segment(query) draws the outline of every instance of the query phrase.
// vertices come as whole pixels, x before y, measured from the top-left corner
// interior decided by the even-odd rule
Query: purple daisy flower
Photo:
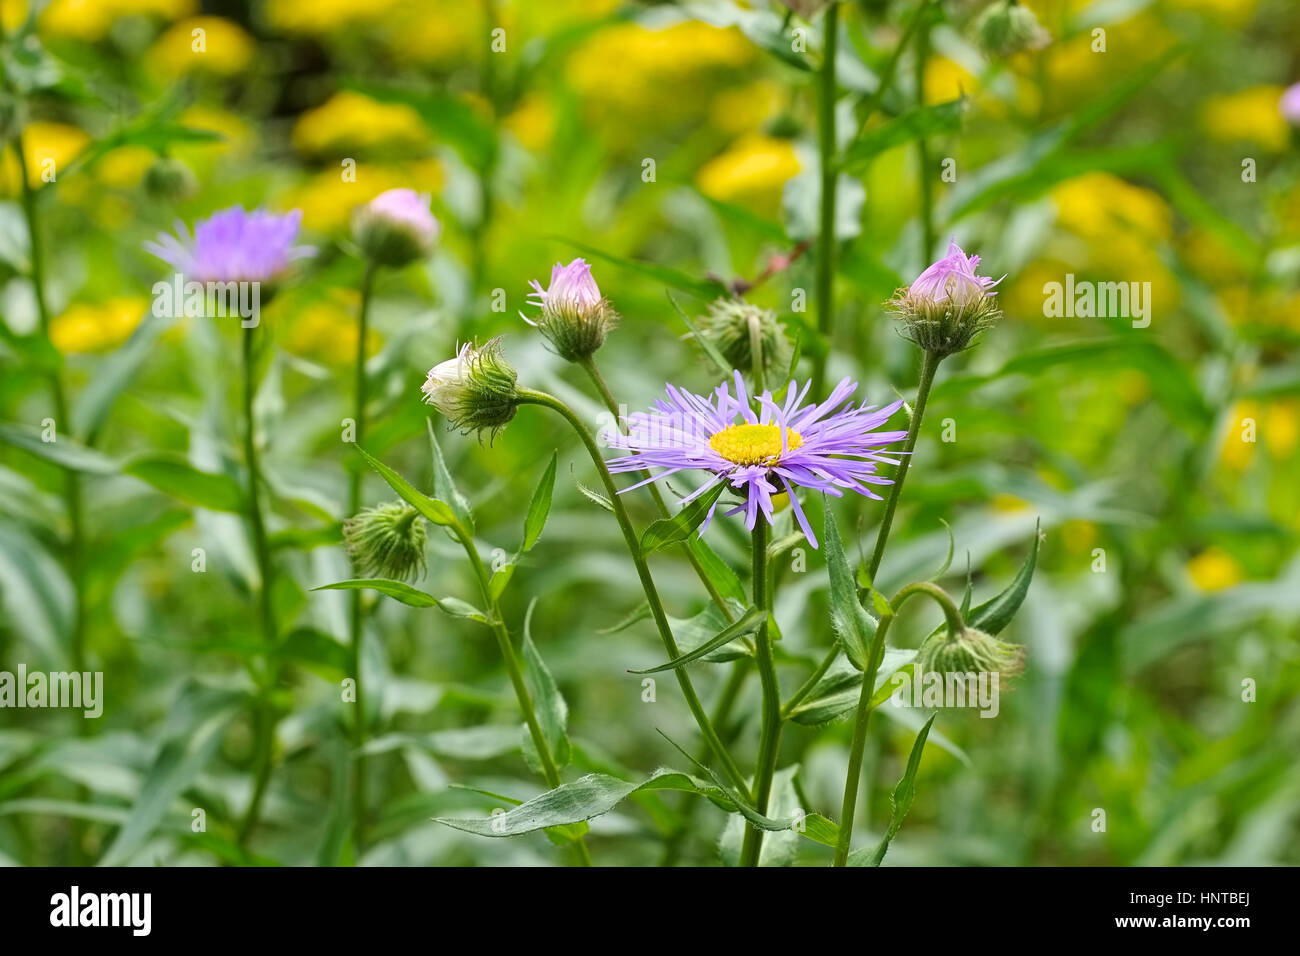
[[[302,213],[299,209],[280,216],[263,210],[247,212],[239,205],[217,213],[197,223],[192,238],[182,221],[176,223],[177,235],[162,233],[156,242],[145,242],[145,249],[169,264],[191,281],[238,281],[263,282],[278,278],[295,260],[312,255],[314,249],[292,245],[298,233]]]
[[[792,381],[780,405],[767,390],[756,398],[760,411],[753,411],[740,372],[734,373],[735,396],[724,381],[710,399],[667,385],[668,401],[656,400],[653,412],[629,415],[627,435],[610,436],[610,446],[634,452],[607,462],[611,473],[657,468],[662,470],[622,491],[628,491],[692,468],[712,473],[712,478],[682,501],[685,505],[723,481],[743,492],[744,502],[725,514],[745,513],[746,528],[754,529],[760,511],[770,524],[774,511],[773,496],[786,492],[798,524],[814,549],[819,545],[794,492],[798,486],[840,497],[845,489],[880,500],[868,485],[892,484],[892,480],[875,474],[877,462],[898,465],[898,460],[878,453],[877,448],[905,439],[906,431],[876,431],[902,404],[901,400],[884,407],[851,404],[849,400],[858,385],[845,377],[822,404],[804,404],[811,382],[800,388]],[[701,535],[713,517],[716,501],[702,525]]]

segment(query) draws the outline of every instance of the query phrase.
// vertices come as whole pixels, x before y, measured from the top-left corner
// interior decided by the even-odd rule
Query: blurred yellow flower
[[[1262,403],[1252,400],[1240,400],[1233,405],[1230,415],[1230,424],[1224,435],[1220,451],[1220,459],[1230,470],[1241,471],[1250,463],[1257,445],[1262,441],[1270,456],[1277,461],[1289,461],[1300,444],[1300,400],[1285,398]]]
[[[586,104],[627,111],[658,109],[674,116],[688,115],[707,106],[697,82],[711,73],[739,69],[749,64],[756,50],[736,28],[718,28],[696,21],[687,21],[656,30],[634,23],[622,23],[599,31],[569,57],[565,76]]]
[[[105,36],[114,20],[127,16],[151,16],[170,21],[193,14],[198,8],[197,0],[53,0],[39,15],[38,28],[42,35],[72,39],[88,43],[96,42]],[[12,24],[6,23],[7,28],[13,28]]]
[[[413,149],[427,145],[429,141],[428,131],[418,113],[407,105],[383,103],[346,89],[335,94],[323,104],[302,114],[292,130],[292,143],[303,154],[317,155],[344,152],[348,150]]]
[[[255,41],[242,27],[230,20],[211,16],[199,16],[180,21],[171,26],[155,43],[149,54],[150,61],[164,74],[172,76],[196,71],[228,76],[238,74],[247,67],[255,52]]]
[[[358,318],[359,296],[356,291],[334,288],[324,296],[293,304],[291,315],[284,320],[277,319],[277,327],[285,329],[282,335],[282,345],[290,353],[332,365],[345,365],[354,362],[359,332]],[[379,349],[380,338],[371,328],[367,333],[366,352],[371,355]]]
[[[762,198],[778,194],[786,181],[799,173],[800,166],[792,141],[759,135],[750,135],[733,144],[727,151],[711,160],[700,169],[696,177],[698,186],[703,193],[716,199],[729,201],[744,198]]]
[[[1097,539],[1097,525],[1090,521],[1076,519],[1065,522],[1060,529],[1061,539],[1067,551],[1074,553],[1086,552],[1090,550]]]
[[[1158,193],[1129,183],[1108,173],[1092,172],[1067,180],[1052,191],[1051,196],[1058,209],[1058,221],[1068,229],[1086,238],[1106,241],[1118,230],[1135,231],[1148,238],[1168,239],[1172,232],[1172,213],[1165,201]]]
[[[155,158],[155,152],[144,147],[124,146],[110,151],[98,159],[94,166],[94,173],[97,180],[105,185],[120,188],[130,188],[140,183]]]
[[[229,152],[244,152],[253,144],[254,127],[243,117],[236,113],[207,105],[195,104],[180,114],[177,121],[184,126],[219,134],[223,139],[199,143],[177,145],[174,151],[179,155],[186,154],[207,156]]]
[[[75,303],[60,315],[52,319],[50,325],[50,338],[56,348],[63,353],[87,353],[107,350],[118,346],[128,338],[150,309],[149,301],[142,297],[116,297],[101,303]]]
[[[926,61],[923,83],[925,103],[931,105],[951,101],[963,95],[971,95],[978,87],[978,80],[974,75],[954,61],[944,57],[933,57]]]
[[[711,125],[716,129],[733,136],[756,131],[765,123],[776,115],[781,104],[782,90],[775,84],[765,79],[722,90],[714,97],[710,106]]]
[[[1281,151],[1286,148],[1289,137],[1288,127],[1279,109],[1279,100],[1284,89],[1280,86],[1264,85],[1210,98],[1204,104],[1201,115],[1202,126],[1212,138],[1226,143],[1251,142],[1271,151]]]
[[[1191,559],[1186,566],[1187,574],[1198,589],[1209,592],[1229,588],[1239,583],[1244,577],[1241,566],[1229,553],[1216,546],[1212,546]]]
[[[304,227],[318,232],[342,233],[350,229],[352,209],[389,189],[404,187],[423,193],[436,193],[443,184],[443,170],[435,160],[424,160],[396,166],[358,164],[355,169],[355,181],[344,181],[341,168],[324,170],[290,192],[281,203],[285,208],[302,208]]]
[[[994,511],[1005,513],[1014,513],[1027,510],[1029,506],[1025,500],[1017,496],[1005,493],[996,493],[991,500],[990,504]]]
[[[1166,0],[1166,5],[1172,9],[1182,9],[1207,14],[1234,23],[1243,23],[1249,20],[1254,14],[1258,5],[1258,0]]]
[[[291,32],[319,35],[349,28],[359,24],[380,22],[402,4],[402,0],[268,0],[266,7],[267,22],[275,29]]]
[[[503,124],[523,146],[534,151],[539,151],[545,148],[550,142],[555,130],[555,121],[554,110],[546,98],[537,94],[530,94],[521,101],[513,112],[504,119]]]
[[[6,32],[16,31],[25,21],[28,13],[26,0],[0,0],[0,24]]]
[[[90,142],[90,136],[77,127],[56,123],[36,121],[28,124],[23,131],[24,162],[28,180],[35,188],[40,188],[50,175],[56,179],[63,170]],[[0,154],[0,195],[14,197],[20,194],[22,186],[21,171],[12,146]]]

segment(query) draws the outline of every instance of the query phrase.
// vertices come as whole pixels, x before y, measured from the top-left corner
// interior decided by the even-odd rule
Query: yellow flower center
[[[783,450],[782,437],[783,431],[778,425],[764,424],[731,425],[710,437],[709,447],[729,461],[741,465],[775,464]],[[801,447],[804,441],[799,433],[785,429],[785,449],[792,451]]]

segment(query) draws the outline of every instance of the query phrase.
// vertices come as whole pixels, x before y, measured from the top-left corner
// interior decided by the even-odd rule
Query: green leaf
[[[426,496],[417,490],[399,474],[358,446],[354,446],[358,452],[400,496],[432,523],[468,533],[468,529],[463,529],[454,510],[445,502]]]
[[[937,714],[933,714],[926,722],[917,736],[910,753],[904,776],[895,787],[891,796],[891,817],[888,829],[880,844],[871,853],[859,856],[859,853],[851,854],[848,862],[850,866],[879,866],[887,853],[890,844],[899,831],[913,801],[915,789],[915,779],[924,747],[932,725]]]
[[[629,670],[634,674],[649,674],[682,667],[707,655],[757,628],[764,616],[764,612],[758,608],[750,607],[743,615],[711,639],[683,655],[659,666],[643,670]]]
[[[438,599],[425,592],[399,581],[384,579],[352,579],[319,586],[311,590],[375,590],[410,606],[422,608],[435,607],[452,616],[469,619],[481,623],[487,623],[488,619],[484,613],[473,606],[459,599],[450,597]]]
[[[93,442],[117,399],[134,380],[159,339],[176,321],[170,316],[156,317],[150,311],[125,344],[101,362],[76,401],[73,416],[78,434]]]
[[[815,726],[827,723],[855,708],[859,699],[863,676],[861,672],[842,659],[837,660],[804,700],[790,712],[790,719],[799,724]],[[911,667],[916,656],[916,650],[886,647],[877,676],[870,705],[873,709],[887,700],[894,689],[893,678],[896,674]]]
[[[552,457],[544,474],[532,497],[525,520],[524,536],[521,552],[525,553],[531,550],[539,538],[545,525],[551,505],[557,468],[558,456],[557,452],[553,452]]]
[[[351,655],[348,647],[325,632],[309,627],[298,627],[291,631],[276,647],[276,657],[302,665],[328,680],[334,680],[347,675],[351,668]]]
[[[712,341],[708,337],[700,335],[689,317],[669,291],[665,290],[665,294],[686,327],[691,337],[701,348],[723,375],[730,375],[733,369],[731,364]]]
[[[561,769],[569,763],[571,750],[566,728],[568,712],[567,704],[532,639],[531,632],[531,618],[537,602],[535,597],[529,604],[524,618],[522,647],[525,675],[530,685],[542,732],[557,768]],[[530,753],[532,741],[528,738],[525,753]]]
[[[616,633],[626,629],[635,623],[651,616],[650,602],[642,600],[638,605],[612,625],[605,628],[598,629],[596,633],[604,635]]]
[[[909,142],[939,134],[960,131],[962,116],[969,101],[964,97],[934,105],[915,108],[879,126],[865,132],[848,147],[841,163],[841,169],[852,174],[862,173],[868,168],[872,160],[881,153]]]
[[[571,477],[578,490],[586,497],[610,513],[614,513],[614,508],[612,502],[604,495],[588,487],[580,480],[576,477],[571,464]]]
[[[1010,585],[995,597],[974,609],[966,620],[971,625],[994,636],[1006,627],[1020,607],[1027,593],[1035,570],[1039,543],[1038,527],[1037,524],[1030,552]]]
[[[674,790],[699,794],[726,808],[734,806],[720,789],[678,771],[661,768],[641,783],[632,783],[605,774],[593,773],[544,793],[505,812],[478,818],[435,818],[435,822],[466,832],[489,837],[508,837],[554,826],[564,826],[588,820],[608,812],[624,799],[638,792],[661,790]]]
[[[747,600],[747,592],[737,573],[700,537],[694,537],[689,539],[687,544],[710,580],[724,598],[730,598],[744,604]]]
[[[765,838],[760,851],[759,866],[768,867],[791,866],[796,862],[801,835],[796,828],[790,827],[781,831],[772,833]],[[776,770],[773,777],[769,799],[769,812],[776,816],[784,816],[796,813],[801,809],[794,780],[799,768],[797,764]],[[734,867],[739,865],[745,832],[748,828],[748,822],[739,816],[732,816],[728,821],[719,840],[719,852],[724,865]],[[808,821],[804,818],[805,832]]]
[[[499,599],[513,576],[517,566],[514,559],[495,569],[489,581],[489,594],[494,600]]]
[[[458,489],[448,469],[430,419],[425,419],[431,447],[433,467],[434,498],[447,503],[461,523],[463,528],[472,535],[475,529],[474,518],[468,501]]]
[[[107,475],[120,472],[120,465],[110,458],[69,438],[56,435],[56,441],[47,442],[42,439],[42,430],[35,427],[10,423],[0,423],[0,441],[23,450],[52,463],[67,469],[87,474]]]
[[[226,727],[247,699],[244,693],[207,687],[190,682],[168,716],[168,731],[140,786],[139,794],[126,825],[122,827],[100,863],[105,866],[119,866],[127,862],[146,842],[159,825],[172,804],[194,781],[218,750]]]
[[[711,489],[697,497],[675,515],[671,517],[656,520],[646,529],[641,538],[641,549],[644,556],[669,545],[684,541],[701,525],[711,509],[726,488],[726,482],[719,480]]]
[[[145,455],[126,463],[122,471],[145,482],[160,491],[188,504],[219,512],[242,513],[244,509],[244,494],[237,481],[226,475],[201,471],[179,456],[163,455]]]
[[[856,585],[845,556],[842,542],[831,507],[825,504],[824,545],[825,555],[830,581],[831,622],[850,662],[859,670],[865,670],[869,662],[869,647],[877,624],[861,605],[857,597]]]

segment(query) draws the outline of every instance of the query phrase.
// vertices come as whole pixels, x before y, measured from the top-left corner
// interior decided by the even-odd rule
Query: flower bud
[[[749,373],[753,366],[753,348],[756,341],[761,352],[762,364],[765,379],[785,378],[791,363],[793,348],[775,312],[751,304],[737,298],[719,298],[710,305],[708,313],[697,322],[697,331],[699,336],[714,346],[734,369]]]
[[[175,158],[158,156],[145,172],[144,187],[147,194],[153,199],[165,201],[186,201],[197,194],[199,185],[193,171],[183,162]]]
[[[429,208],[429,198],[410,189],[400,188],[385,191],[353,212],[354,239],[367,257],[377,264],[393,268],[400,268],[430,255],[439,234],[439,225]]]
[[[1024,51],[1041,49],[1051,43],[1051,36],[1040,24],[1032,11],[1015,0],[997,0],[976,19],[974,27],[976,37],[981,48],[988,56],[1005,57]]]
[[[970,347],[975,336],[996,323],[1001,314],[991,290],[1001,280],[975,274],[975,269],[980,260],[978,256],[967,257],[955,241],[950,241],[948,255],[929,266],[909,287],[898,291],[888,305],[902,324],[900,333],[926,351],[941,359]]]
[[[489,430],[493,435],[514,417],[518,406],[517,373],[501,355],[500,338],[495,338],[478,349],[466,343],[454,358],[441,363],[430,370],[422,389],[427,403],[436,407],[454,426],[467,432]]]
[[[998,673],[1001,678],[1011,678],[1024,671],[1025,651],[1023,646],[1009,643],[977,629],[967,627],[955,637],[948,628],[924,642],[918,652],[917,662],[923,671],[943,674],[986,673]]]
[[[362,577],[401,580],[418,578],[425,571],[425,553],[426,533],[425,520],[417,510],[404,502],[395,502],[364,510],[343,523],[344,540],[357,572]]]
[[[603,343],[607,332],[616,325],[618,317],[607,299],[603,298],[587,264],[581,257],[566,265],[556,263],[553,269],[549,287],[544,289],[536,279],[529,282],[535,292],[529,294],[530,304],[540,306],[541,314],[535,321],[521,314],[525,320],[539,329],[560,356],[568,361],[580,361],[591,356]]]

